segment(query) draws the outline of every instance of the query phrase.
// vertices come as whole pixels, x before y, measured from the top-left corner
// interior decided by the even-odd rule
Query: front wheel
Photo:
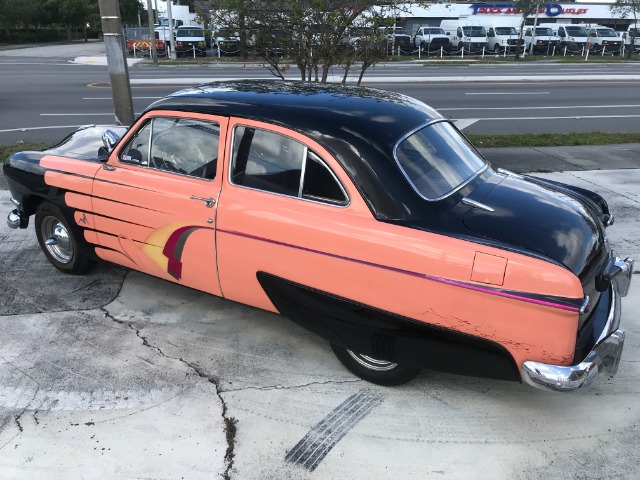
[[[35,225],[36,235],[40,246],[45,255],[52,265],[62,272],[72,274],[79,274],[86,273],[95,265],[94,261],[81,253],[76,239],[61,211],[55,205],[45,202],[38,207],[35,216]]]
[[[402,365],[384,360],[374,358],[339,346],[331,343],[331,347],[335,355],[346,368],[359,377],[372,383],[385,386],[392,386],[401,385],[409,382],[420,373],[419,369]]]

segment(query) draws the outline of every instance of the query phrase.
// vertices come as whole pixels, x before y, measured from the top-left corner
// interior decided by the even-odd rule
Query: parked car
[[[404,54],[411,53],[415,49],[410,34],[402,27],[378,27],[377,32],[382,38],[386,38],[387,42],[388,53],[393,55],[398,54]]]
[[[640,52],[640,23],[638,24],[633,24],[629,25],[628,30],[624,32],[623,37],[626,50],[627,49],[631,48],[632,52]]]
[[[420,47],[425,52],[439,52],[441,49],[445,52],[451,52],[451,43],[450,39],[440,27],[428,27],[421,27],[418,29],[414,38],[414,43],[416,48]]]
[[[15,153],[3,164],[15,209],[7,216],[11,228],[26,228],[33,217],[38,241],[47,259],[62,272],[77,274],[88,271],[97,260],[108,261],[237,302],[279,313],[329,341],[341,362],[356,375],[375,383],[391,385],[407,382],[423,368],[526,383],[549,390],[570,391],[589,385],[599,373],[615,374],[625,338],[619,326],[621,299],[628,291],[634,261],[620,259],[606,240],[606,227],[614,222],[604,198],[589,191],[537,177],[493,169],[449,120],[419,101],[397,93],[361,88],[298,83],[245,81],[218,83],[183,90],[153,103],[127,131],[86,126],[48,150]]]
[[[560,37],[554,34],[551,28],[547,27],[530,27],[525,30],[524,37],[526,51],[532,53],[539,53],[547,55],[552,55],[555,53],[560,53]]]
[[[578,53],[579,52],[583,54],[588,45],[588,40],[589,30],[583,25],[554,23],[541,23],[538,27],[551,28],[553,33],[559,37],[560,41],[560,49],[563,50],[566,48],[568,52]]]
[[[200,27],[190,26],[188,27],[182,26],[177,29],[175,34],[176,40],[176,52],[177,56],[185,55],[186,56],[199,56],[204,57],[207,53],[207,44],[205,36],[205,31]]]
[[[589,32],[589,41],[591,48],[594,52],[601,52],[603,51],[613,53],[619,53],[622,49],[622,45],[623,41],[619,34],[611,28],[598,25],[591,25]]]
[[[215,33],[214,48],[218,49],[221,55],[230,56],[240,55],[240,37],[238,32],[228,28],[224,28]]]
[[[152,53],[152,40],[149,39],[149,35],[147,35],[142,39],[133,39],[127,40],[126,44],[126,48],[129,55],[134,56],[150,56]],[[156,48],[156,52],[161,55],[165,53],[166,43],[164,40],[155,39]]]
[[[494,26],[492,25],[487,27],[487,39],[486,44],[488,49],[492,50],[497,53],[500,52],[509,52],[522,51],[522,46],[524,43],[524,39],[520,38],[519,33],[514,26],[502,25]]]
[[[476,24],[471,25],[467,23],[469,19],[462,19],[458,20],[441,20],[441,27],[445,33],[449,36],[451,40],[452,48],[459,51],[464,50],[470,53],[477,53],[481,52],[486,48],[487,36],[487,32],[484,26]]]

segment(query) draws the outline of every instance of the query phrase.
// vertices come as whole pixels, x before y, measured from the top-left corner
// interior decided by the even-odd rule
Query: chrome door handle
[[[210,208],[214,206],[216,200],[211,197],[205,198],[192,195],[191,194],[190,198],[194,200],[197,200],[205,202],[206,207]]]

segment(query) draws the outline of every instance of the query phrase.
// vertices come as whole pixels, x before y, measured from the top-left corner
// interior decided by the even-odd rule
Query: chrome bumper
[[[19,209],[15,209],[8,214],[7,221],[8,226],[13,229],[27,229],[29,222],[29,217],[22,214]],[[20,203],[12,197],[11,202],[18,207],[20,206]]]
[[[621,313],[621,296],[616,285],[613,285],[610,306],[606,324],[600,336],[592,350],[581,363],[571,366],[559,366],[530,361],[526,361],[522,367],[522,376],[525,382],[534,387],[546,390],[564,392],[570,392],[589,386],[601,372],[613,377],[617,372],[624,343],[625,335],[624,330],[618,329]],[[625,294],[628,289],[627,283]]]

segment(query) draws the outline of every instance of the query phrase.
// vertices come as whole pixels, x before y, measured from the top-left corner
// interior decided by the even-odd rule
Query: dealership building
[[[500,19],[513,18],[515,24],[522,18],[522,14],[513,3],[437,3],[426,6],[411,4],[398,5],[396,10],[398,21],[398,26],[404,26],[412,35],[422,26],[440,26],[441,21],[448,19],[453,20],[463,18],[472,21],[474,17],[479,17]],[[540,5],[537,11],[532,12],[526,19],[526,25],[533,25],[537,17],[537,23],[553,23],[596,24],[610,27],[617,31],[626,31],[629,25],[634,23],[633,18],[623,18],[618,14],[614,14],[610,8],[611,4],[583,3],[548,3]]]

